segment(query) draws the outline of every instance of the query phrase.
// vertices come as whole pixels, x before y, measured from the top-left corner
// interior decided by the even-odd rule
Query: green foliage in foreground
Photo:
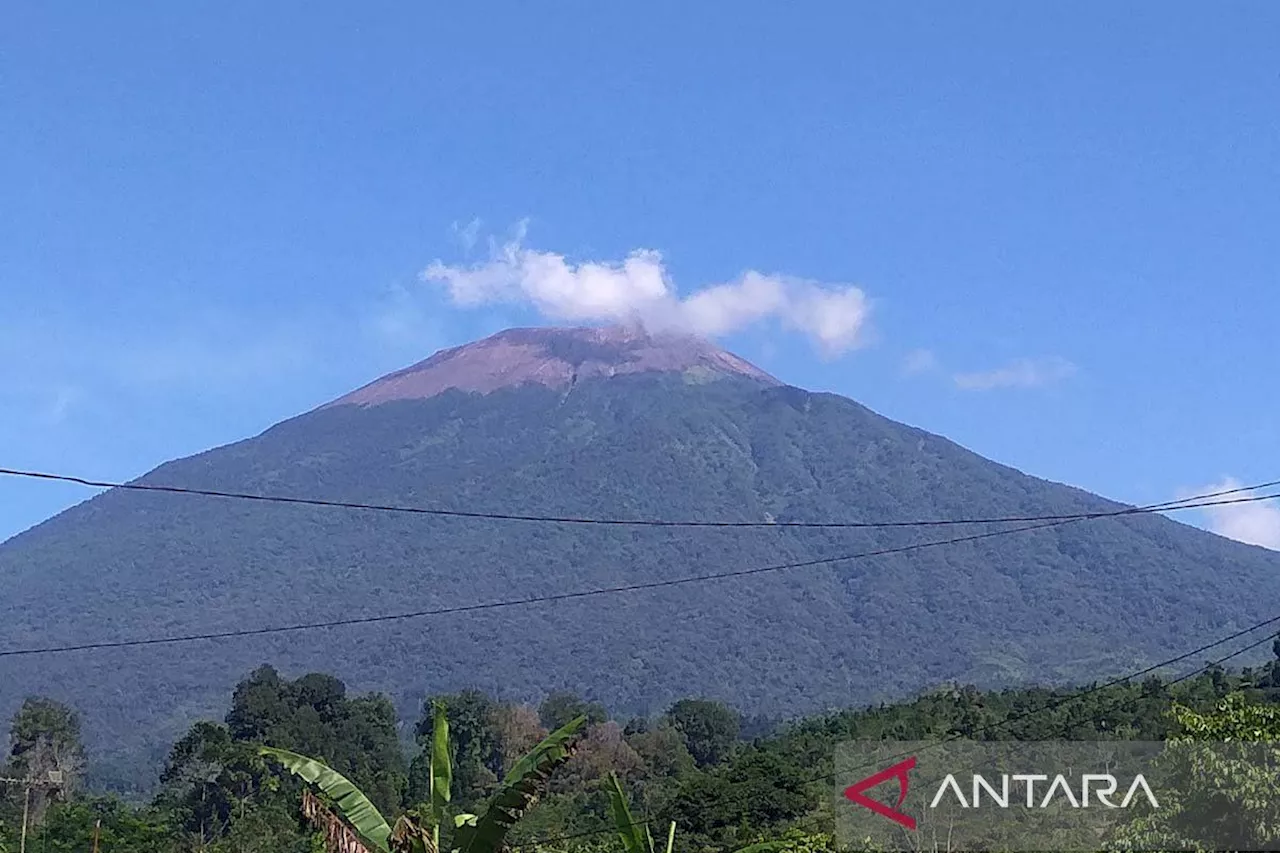
[[[1280,597],[1280,554],[1223,539],[1162,517],[1128,516],[716,583],[468,613],[466,618],[368,625],[334,643],[318,635],[244,637],[201,655],[183,646],[149,648],[144,665],[104,666],[96,654],[0,658],[0,714],[11,715],[25,693],[56,691],[80,711],[97,759],[92,777],[146,792],[165,751],[196,719],[223,714],[227,691],[256,663],[270,659],[292,674],[319,670],[389,693],[402,714],[428,693],[475,687],[505,699],[535,700],[551,688],[575,690],[620,715],[654,715],[684,697],[719,699],[748,714],[790,714],[913,695],[952,677],[985,686],[1082,681],[1133,670],[1267,617]],[[736,379],[704,383],[687,376],[645,374],[579,381],[569,393],[530,385],[482,395],[450,392],[425,401],[323,408],[275,426],[260,436],[167,464],[144,478],[145,483],[375,503],[571,516],[748,521],[870,521],[1072,514],[1118,510],[1117,504],[989,462],[938,436],[887,420],[842,397]],[[75,590],[76,628],[64,640],[148,637],[181,619],[182,634],[489,602],[872,552],[956,535],[944,530],[704,530],[694,533],[600,527],[426,522],[420,517],[110,491],[0,545],[0,648],[24,648],[50,633],[49,619]],[[490,786],[502,775],[491,740],[462,748],[460,797]],[[400,770],[387,764],[385,781],[357,780],[380,809],[390,808]]]
[[[1179,780],[1176,798],[1166,797],[1160,808],[1136,820],[1119,838],[1120,845],[1145,849],[1211,849],[1256,850],[1272,846],[1280,834],[1280,706],[1251,703],[1238,693],[1226,697],[1210,712],[1202,713],[1176,703],[1171,714],[1179,723],[1180,734],[1171,739],[1171,749],[1161,756],[1161,769]]]
[[[441,849],[441,828],[451,796],[447,788],[452,776],[447,720],[443,703],[435,704],[433,749],[430,759],[431,801],[406,810],[392,828],[364,794],[347,779],[316,759],[265,746],[259,752],[321,790],[332,804],[332,810],[308,797],[304,808],[305,816],[324,830],[327,838],[338,840],[330,846],[335,851],[345,850],[347,831],[352,831],[360,842],[382,853],[438,853]],[[503,847],[504,838],[537,798],[555,769],[567,761],[572,753],[571,742],[587,720],[585,716],[572,720],[551,734],[517,761],[480,815],[457,814],[451,849],[460,853],[495,853]]]
[[[427,698],[415,727],[420,750],[409,771],[396,737],[398,723],[383,696],[349,696],[339,681],[314,674],[290,681],[266,667],[253,672],[237,689],[225,723],[199,722],[172,747],[157,796],[143,805],[73,791],[54,797],[31,831],[27,849],[40,853],[86,853],[97,827],[100,853],[312,853],[324,849],[324,835],[301,817],[302,793],[312,782],[321,802],[357,828],[368,849],[464,850],[481,853],[506,847],[526,853],[708,853],[749,848],[754,853],[834,853],[831,764],[836,744],[853,738],[921,740],[958,736],[995,740],[1105,739],[1280,742],[1280,704],[1276,703],[1277,664],[1233,674],[1218,670],[1176,685],[1154,678],[1081,695],[1045,688],[986,692],[960,686],[937,689],[909,702],[836,712],[785,723],[766,736],[723,738],[739,724],[731,709],[701,700],[681,702],[657,717],[615,722],[601,709],[590,709],[570,755],[561,736],[549,736],[542,721],[559,722],[566,709],[585,710],[591,706],[561,697],[545,712],[472,693]],[[1264,780],[1243,766],[1213,768],[1244,806],[1236,832],[1273,833],[1280,827],[1280,811]],[[1130,838],[1176,839],[1181,826],[1218,808],[1213,800],[1190,798],[1160,818],[1135,820]],[[21,811],[20,792],[0,790],[0,851],[17,851]],[[49,721],[72,719],[69,709],[42,704]],[[32,742],[29,714],[17,731],[20,742]],[[275,760],[290,753],[295,774],[284,772]],[[396,827],[419,846],[396,847]],[[361,810],[379,818],[367,824],[355,814]],[[361,792],[358,803],[338,780]]]

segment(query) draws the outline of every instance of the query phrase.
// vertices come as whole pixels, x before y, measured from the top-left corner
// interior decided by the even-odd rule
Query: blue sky
[[[1280,7],[1273,3],[875,4],[540,4],[136,3],[107,5],[10,3],[0,45],[0,464],[127,479],[169,459],[245,437],[434,351],[510,325],[558,321],[573,307],[547,300],[532,266],[559,264],[582,298],[630,255],[655,265],[674,305],[721,284],[741,290],[749,270],[793,295],[723,327],[722,343],[793,384],[838,392],[1029,472],[1138,503],[1166,500],[1189,488],[1280,478],[1276,325],[1280,260]],[[0,539],[87,496],[74,488],[0,480]],[[794,293],[853,293],[862,306],[837,347],[815,345],[815,317],[796,308]],[[505,274],[498,296],[458,306],[455,282]],[[1205,522],[1280,533],[1280,513]]]

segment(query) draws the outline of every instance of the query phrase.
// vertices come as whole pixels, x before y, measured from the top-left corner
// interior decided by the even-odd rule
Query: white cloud
[[[53,393],[53,397],[44,412],[44,421],[47,425],[54,426],[60,425],[66,421],[71,411],[84,397],[83,391],[77,387],[68,385],[60,387]]]
[[[932,372],[940,367],[939,360],[933,351],[926,349],[917,349],[908,353],[903,362],[903,372],[909,375],[914,375]]]
[[[1208,522],[1209,529],[1218,534],[1235,540],[1280,551],[1280,507],[1271,502],[1255,502],[1206,507],[1202,511]],[[1185,491],[1179,496],[1184,498],[1196,494],[1209,494],[1239,489],[1244,485],[1238,480],[1228,477],[1220,483],[1200,489]],[[1230,500],[1238,495],[1225,495],[1219,500]]]
[[[990,371],[959,373],[952,378],[960,389],[981,391],[1002,388],[1030,388],[1042,386],[1068,378],[1076,373],[1077,367],[1066,359],[1054,358],[1037,360],[1024,358]]]
[[[436,260],[421,274],[425,281],[443,286],[456,306],[473,307],[498,303],[528,303],[550,321],[639,324],[656,331],[681,331],[716,338],[770,319],[808,336],[824,355],[835,356],[863,344],[871,305],[857,286],[824,284],[799,278],[749,271],[730,282],[706,287],[682,298],[678,294],[659,252],[645,249],[634,250],[624,260],[571,262],[562,255],[524,248],[524,228],[521,224],[514,239],[501,246],[491,244],[490,259],[473,265],[450,265]]]
[[[450,229],[452,236],[465,253],[469,254],[474,248],[478,240],[483,221],[478,218],[474,218],[465,224],[454,221]]]

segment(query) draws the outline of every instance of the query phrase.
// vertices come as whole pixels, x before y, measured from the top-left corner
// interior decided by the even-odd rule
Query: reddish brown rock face
[[[531,382],[554,388],[564,388],[582,379],[648,372],[683,372],[693,370],[702,373],[743,376],[774,385],[779,381],[748,362],[701,339],[679,335],[656,334],[620,327],[600,328],[549,328],[511,329],[470,344],[440,352],[422,362],[383,377],[329,404],[375,405],[396,400],[429,398],[450,389],[483,393]]]

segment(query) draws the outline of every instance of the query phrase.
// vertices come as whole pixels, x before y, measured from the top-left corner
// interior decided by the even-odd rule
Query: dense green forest
[[[1176,684],[1156,678],[1094,690],[1026,689],[991,691],[949,685],[900,704],[871,706],[781,723],[744,719],[723,704],[699,699],[680,700],[653,717],[613,719],[607,708],[567,693],[553,693],[536,707],[497,701],[477,690],[428,698],[417,721],[399,721],[391,701],[381,694],[350,695],[341,681],[326,674],[309,674],[291,681],[265,665],[239,683],[223,722],[200,721],[172,746],[153,797],[141,803],[82,787],[87,763],[75,710],[38,696],[27,699],[12,721],[5,777],[40,780],[59,770],[60,784],[31,786],[6,784],[0,803],[0,852],[17,852],[25,804],[29,828],[26,849],[38,853],[92,850],[95,834],[101,852],[134,851],[237,853],[323,851],[325,842],[298,817],[303,785],[259,754],[258,746],[269,745],[319,758],[357,785],[384,815],[397,815],[430,797],[433,707],[444,706],[452,753],[451,808],[462,814],[482,807],[514,762],[549,732],[580,716],[587,720],[574,752],[548,779],[543,795],[507,837],[511,848],[529,851],[623,851],[610,819],[609,779],[620,779],[638,818],[656,826],[677,825],[677,851],[729,850],[768,839],[794,851],[834,850],[832,761],[836,744],[853,739],[932,740],[951,736],[995,740],[1160,740],[1201,732],[1225,739],[1243,725],[1254,739],[1280,740],[1280,639],[1271,664],[1230,673],[1217,668]]]
[[[549,690],[568,690],[603,701],[618,717],[656,716],[686,694],[718,699],[749,715],[794,715],[910,697],[949,678],[986,688],[1077,683],[1132,671],[1268,617],[1280,593],[1280,556],[1151,515],[1104,519],[935,548],[696,584],[367,625],[335,642],[301,642],[295,634],[251,636],[221,646],[159,645],[92,655],[0,657],[0,717],[11,717],[27,692],[55,696],[76,706],[95,757],[93,779],[144,789],[191,722],[225,713],[227,696],[242,675],[264,660],[292,673],[329,671],[355,690],[385,692],[402,718],[413,718],[426,695],[474,687],[509,702],[540,702]],[[427,400],[322,409],[281,424],[253,439],[168,464],[142,479],[149,484],[465,510],[621,518],[846,522],[1048,515],[1116,511],[1120,506],[1079,490],[1035,479],[975,455],[938,436],[888,420],[845,398],[735,378],[697,385],[674,373],[577,382],[570,394],[526,386],[482,395],[452,391]],[[839,557],[990,531],[989,525],[931,530],[641,529],[500,523],[118,491],[105,493],[0,546],[0,649],[212,632],[473,605]]]

